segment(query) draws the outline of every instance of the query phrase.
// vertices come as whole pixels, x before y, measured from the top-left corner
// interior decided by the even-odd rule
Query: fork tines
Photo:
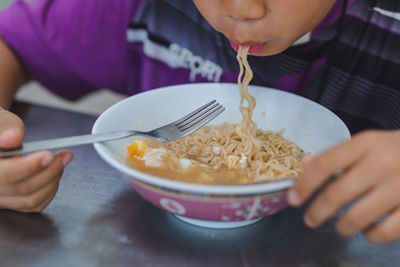
[[[215,100],[213,100],[208,103],[194,111],[189,114],[181,119],[177,121],[173,124],[179,128],[182,132],[190,130],[194,131],[195,130],[206,124],[213,119],[223,112],[225,108]]]

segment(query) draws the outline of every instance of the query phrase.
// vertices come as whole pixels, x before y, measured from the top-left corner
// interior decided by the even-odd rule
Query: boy
[[[400,155],[400,132],[396,129],[400,127],[398,101],[399,67],[400,55],[397,51],[400,25],[398,13],[400,6],[397,1],[333,0],[195,0],[194,3],[205,19],[198,12],[191,1],[183,0],[84,0],[37,0],[28,2],[19,1],[0,14],[0,30],[4,42],[0,47],[0,104],[8,108],[17,87],[29,78],[37,80],[56,93],[73,99],[99,88],[108,88],[128,95],[169,84],[210,81],[236,82],[237,66],[234,50],[240,45],[248,46],[251,54],[249,61],[255,75],[253,83],[277,88],[304,95],[330,108],[344,120],[354,134],[367,129],[386,129],[363,132],[354,136],[353,140],[314,158],[303,159],[304,171],[288,195],[289,203],[295,206],[303,204],[317,188],[338,171],[344,173],[318,195],[305,213],[305,223],[311,227],[318,227],[346,203],[359,199],[337,222],[337,231],[346,236],[362,231],[371,241],[379,243],[390,241],[400,237],[400,196],[400,164],[396,163]],[[24,211],[41,211],[54,197],[63,167],[71,161],[72,155],[68,150],[53,155],[49,152],[38,152],[24,158],[0,159],[0,207]],[[12,147],[21,143],[23,138],[23,123],[12,114],[3,110],[0,114],[1,126],[0,147]],[[375,225],[376,220],[389,214],[380,224]]]

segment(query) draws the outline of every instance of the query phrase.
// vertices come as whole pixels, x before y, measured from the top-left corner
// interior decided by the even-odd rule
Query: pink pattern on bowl
[[[209,195],[199,195],[182,192],[177,192],[136,181],[127,177],[126,178],[128,181],[142,197],[154,205],[170,213],[181,216],[200,220],[221,221],[248,221],[274,214],[288,206],[286,198],[286,190],[274,193],[261,194],[257,195]]]

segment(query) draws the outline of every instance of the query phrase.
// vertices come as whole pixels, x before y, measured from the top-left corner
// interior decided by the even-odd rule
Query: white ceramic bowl
[[[98,143],[94,145],[97,152],[105,161],[122,173],[129,182],[141,196],[156,206],[176,215],[182,220],[200,226],[216,228],[231,228],[247,225],[287,207],[286,196],[287,189],[292,185],[292,181],[282,181],[244,185],[203,185],[176,181],[154,176],[135,170],[125,164],[126,152],[126,147],[138,137],[133,137],[105,143]],[[215,99],[227,109],[210,123],[210,125],[219,125],[227,121],[231,123],[238,123],[241,119],[239,108],[240,97],[237,84],[200,83],[166,87],[131,96],[107,109],[95,122],[92,132],[96,133],[117,130],[132,129],[146,131],[169,123],[210,101]],[[299,96],[285,92],[268,88],[253,86],[249,86],[249,92],[256,98],[257,104],[254,112],[253,119],[261,129],[266,130],[279,131],[285,128],[284,137],[296,144],[306,151],[316,155],[337,144],[350,139],[350,134],[344,123],[333,113],[319,104]]]

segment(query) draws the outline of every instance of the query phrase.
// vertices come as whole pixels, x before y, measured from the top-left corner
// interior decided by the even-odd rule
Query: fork
[[[94,143],[110,141],[132,136],[138,135],[151,138],[163,142],[175,141],[188,135],[194,132],[209,122],[223,112],[225,108],[215,100],[213,100],[185,116],[171,123],[147,132],[141,131],[127,130],[113,131],[109,132],[83,135],[59,138],[23,143],[22,146],[16,149],[0,151],[0,157],[4,157],[41,150],[75,146]]]

